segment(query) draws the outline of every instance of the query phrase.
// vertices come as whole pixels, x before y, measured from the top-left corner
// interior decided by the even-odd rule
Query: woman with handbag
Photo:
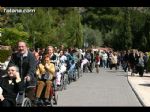
[[[36,99],[36,103],[38,103],[41,96],[42,90],[43,92],[44,87],[46,87],[45,94],[44,93],[45,103],[48,103],[49,105],[50,101],[49,103],[50,91],[52,88],[52,81],[54,77],[55,71],[55,67],[53,63],[50,63],[50,59],[48,54],[46,54],[43,59],[42,61],[38,66],[36,71],[37,79],[38,79],[37,84]]]

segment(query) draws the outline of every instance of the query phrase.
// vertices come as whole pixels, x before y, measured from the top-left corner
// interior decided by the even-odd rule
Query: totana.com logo
[[[25,8],[27,9],[15,8],[4,8],[4,12],[7,13],[35,13],[35,9],[29,9]]]

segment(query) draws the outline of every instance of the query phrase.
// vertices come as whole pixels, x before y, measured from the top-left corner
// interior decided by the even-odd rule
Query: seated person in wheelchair
[[[45,94],[44,93],[45,103],[48,103],[49,105],[50,101],[49,103],[50,91],[52,88],[52,82],[54,78],[55,71],[55,67],[53,63],[50,63],[50,60],[49,55],[46,54],[43,59],[42,61],[38,66],[36,71],[37,79],[37,88],[36,95],[36,99],[35,103],[36,103],[40,102],[41,95],[44,88],[45,87],[46,87]]]
[[[21,80],[18,67],[13,65],[9,67],[8,66],[7,75],[1,79],[0,84],[0,106],[3,107],[12,107],[16,106],[16,98],[17,94],[19,91],[23,91],[24,89],[24,84],[22,80],[21,82]]]

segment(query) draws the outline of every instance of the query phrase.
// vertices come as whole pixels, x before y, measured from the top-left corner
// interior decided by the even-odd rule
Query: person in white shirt
[[[90,65],[90,61],[85,57],[87,56],[85,56],[82,61],[81,65],[81,69],[84,73],[85,69],[84,70],[86,63],[88,68],[88,69],[92,74],[92,69]]]
[[[90,62],[84,57],[83,61],[82,59],[81,68],[82,72],[83,70],[83,66],[88,63]]]
[[[67,69],[66,65],[67,66],[66,64],[67,58],[64,54],[64,51],[61,50],[59,54],[58,65],[60,67],[58,72],[56,74],[56,83],[58,87],[61,83],[60,84],[61,78],[61,76]]]
[[[59,55],[59,59],[61,63],[65,63],[67,61],[67,57],[64,55],[64,51],[60,51]]]
[[[102,54],[102,64],[105,69],[107,66],[107,62],[108,56],[105,50]]]

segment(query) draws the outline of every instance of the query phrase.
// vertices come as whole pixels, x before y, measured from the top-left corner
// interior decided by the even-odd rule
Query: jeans
[[[107,60],[102,60],[103,67],[106,68],[107,66]]]
[[[69,74],[72,78],[73,76],[73,74],[75,70],[76,65],[75,67],[75,62],[74,65],[73,63],[68,71]]]

